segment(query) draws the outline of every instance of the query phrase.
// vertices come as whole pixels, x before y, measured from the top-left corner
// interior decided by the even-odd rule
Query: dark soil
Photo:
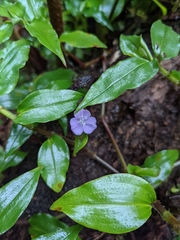
[[[136,90],[128,91],[115,100],[106,104],[106,119],[127,163],[138,165],[142,164],[146,157],[164,149],[180,149],[180,88],[173,85],[163,77],[158,75],[153,79]],[[93,179],[112,173],[90,157],[83,150],[77,154],[77,157],[71,157],[70,167],[67,174],[67,179],[62,192],[58,194],[51,191],[41,178],[35,194],[29,206],[17,222],[14,227],[0,237],[3,240],[27,240],[31,238],[28,232],[28,224],[27,220],[34,214],[42,212],[57,215],[58,213],[49,210],[50,205],[58,198],[67,191]],[[170,226],[163,221],[159,214],[154,211],[149,220],[141,227],[137,230],[120,236],[100,233],[100,232],[85,228],[81,231],[80,236],[83,240],[97,239],[108,240],[122,239],[127,240],[150,240],[154,239],[163,240],[168,240],[175,239],[175,235]],[[102,106],[98,105],[90,108],[91,114],[98,119],[98,127],[93,134],[89,136],[88,148],[92,150],[100,157],[122,173],[122,167],[108,135],[101,121],[100,115]],[[17,167],[11,168],[4,172],[3,185],[23,173],[37,166],[37,152],[44,139],[41,135],[33,135],[21,149],[29,153],[25,160]],[[158,198],[165,207],[173,213],[176,217],[180,218],[180,194],[173,195],[170,190],[172,186],[176,186],[180,181],[180,170],[177,166],[173,170],[168,180],[156,189]],[[0,135],[2,144],[5,144],[9,130],[10,122],[6,121],[0,128]],[[179,69],[180,61],[180,57],[175,58],[177,59],[165,63],[167,68]],[[66,217],[61,220],[70,225],[73,225],[73,221]],[[57,123],[50,123],[45,127],[57,129]]]

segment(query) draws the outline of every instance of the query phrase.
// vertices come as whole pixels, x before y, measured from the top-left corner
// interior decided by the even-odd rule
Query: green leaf
[[[108,28],[113,31],[113,28],[110,22],[114,20],[120,13],[123,9],[123,8],[125,2],[124,0],[118,1],[114,0],[108,1],[96,1],[98,0],[90,1],[83,1],[75,0],[77,1],[69,0],[64,2],[67,10],[74,16],[79,16],[81,20],[83,14],[86,18],[88,17],[92,18],[92,17],[99,23],[107,28]]]
[[[111,16],[110,21],[112,22],[115,18],[119,16],[122,11],[123,11],[125,3],[125,0],[117,1],[116,0],[114,1],[115,7],[114,9],[114,5],[111,11],[111,13],[113,9],[114,10],[112,14],[109,15],[110,18]],[[111,4],[111,1],[108,2]],[[104,3],[105,5],[106,0]]]
[[[12,34],[13,30],[13,26],[11,22],[7,22],[7,21],[3,23],[0,27],[0,43],[2,43],[8,40]]]
[[[62,81],[67,81],[67,82],[72,84],[72,79],[74,75],[74,73],[73,71],[69,69],[65,69],[59,68],[59,69],[52,71],[44,73],[34,80],[33,87],[38,90],[47,88],[49,84],[56,82],[58,80],[64,82]]]
[[[76,31],[67,33],[63,33],[60,38],[60,42],[65,42],[65,43],[75,47],[82,48],[90,48],[94,47],[101,48],[107,48],[107,46],[98,39],[95,35],[83,32],[84,31],[78,31],[78,30]]]
[[[61,222],[56,218],[49,214],[42,213],[38,213],[40,214],[33,215],[28,221],[30,225],[29,232],[31,236],[33,239],[40,236],[41,235],[49,233],[54,232],[60,228],[68,228],[68,227],[65,223]]]
[[[68,120],[67,116],[65,116],[59,119],[59,123],[63,130],[65,137],[67,135],[68,125]]]
[[[4,159],[4,157],[2,161],[0,161],[1,165],[0,163],[0,172],[2,172],[6,170],[7,168],[16,166],[21,163],[24,159],[26,157],[27,153],[19,150],[15,150],[10,156]]]
[[[11,16],[8,10],[8,7],[13,5],[13,4],[6,1],[4,1],[4,2],[0,4],[0,16],[7,17],[7,18],[11,18]]]
[[[125,4],[125,0],[118,1],[114,0],[104,0],[106,1],[102,1],[101,4],[97,4],[100,6],[98,6],[100,11],[103,12],[106,17],[112,21],[121,13],[123,9]]]
[[[28,91],[15,88],[13,91],[8,94],[6,94],[2,96],[0,96],[0,106],[1,104],[4,108],[13,110],[17,108],[19,104],[22,100],[23,99],[27,96],[29,92]]]
[[[0,166],[3,165],[4,159],[4,150],[2,146],[0,144]],[[0,174],[2,172],[0,169]],[[1,170],[1,166],[0,168]]]
[[[158,64],[156,60],[148,61],[144,59],[133,57],[120,62],[114,66],[106,70],[100,77],[91,87],[85,96],[85,97],[78,107],[76,111],[77,111],[88,106],[110,101],[116,98],[122,94],[122,93],[128,89],[133,89],[138,87],[153,77],[154,77],[158,70]]]
[[[86,18],[88,17],[92,17],[94,18],[96,22],[100,23],[101,25],[106,27],[112,31],[113,31],[113,28],[109,20],[105,15],[104,13],[99,11],[99,9],[89,8],[90,9],[85,9],[83,10],[83,14]]]
[[[76,135],[75,139],[75,143],[73,152],[73,156],[77,156],[75,155],[87,144],[88,140],[88,135],[84,133],[79,136]]]
[[[28,58],[29,49],[29,45],[27,41],[25,40],[20,40],[14,42],[9,46],[1,51],[0,52],[0,57],[3,58],[0,65],[0,95],[6,94],[12,91],[15,87],[17,83],[19,75],[19,69],[23,67],[25,64]]]
[[[81,14],[81,7],[82,1],[80,0],[75,0],[77,1],[71,0],[67,0],[69,1],[65,1],[64,3],[66,7],[66,8],[73,16],[77,16]]]
[[[62,138],[57,135],[53,135],[53,136],[45,141],[42,145],[39,151],[38,156],[38,166],[42,167],[43,169],[41,173],[42,178],[43,178],[46,183],[52,190],[56,192],[60,192],[65,182],[66,178],[66,173],[68,169],[69,165],[69,151],[68,147],[66,143]]]
[[[40,43],[50,50],[60,58],[64,65],[66,65],[66,63],[62,52],[60,46],[60,42],[56,33],[51,24],[48,20],[41,18],[38,19],[36,18],[29,22],[24,21],[24,23],[25,27],[30,34],[34,37],[36,37]]]
[[[121,234],[132,231],[143,225],[151,214],[152,204],[156,199],[156,193],[150,184],[142,178],[128,174],[116,174],[105,176],[87,183],[66,193],[51,206],[51,210],[62,211],[76,222],[84,226],[104,232],[115,234]]]
[[[4,150],[2,146],[0,144],[0,160],[1,162],[4,158]]]
[[[160,169],[158,168],[153,167],[151,168],[144,167],[144,168],[139,166],[135,166],[130,164],[128,164],[127,169],[128,173],[136,175],[142,177],[147,176],[154,177],[158,176],[158,175],[160,171]]]
[[[28,19],[26,20],[31,21],[35,18],[41,18],[43,15],[44,2],[41,0],[18,0],[17,2],[21,3],[25,9],[25,17],[24,15],[23,19]]]
[[[47,90],[42,90],[36,91],[28,95],[20,104],[17,111],[18,113],[17,117],[15,120],[16,123],[24,124],[24,125],[37,122],[41,123],[46,122],[52,121],[60,118],[64,116],[70,112],[74,111],[80,98],[84,95],[80,93],[75,91],[69,90],[51,90],[45,89]]]
[[[22,214],[29,204],[35,192],[39,177],[41,169],[37,168],[27,172],[11,181],[1,188],[0,189],[0,217],[1,221],[0,228],[0,234],[2,234],[12,227],[19,217]]]
[[[14,151],[24,144],[27,139],[32,135],[33,131],[23,126],[17,124],[13,124],[11,130],[10,135],[7,142],[5,153],[5,159],[9,157]]]
[[[159,20],[154,23],[153,24],[151,28],[151,36],[152,46],[155,56],[160,60],[165,60],[176,57],[178,55],[179,51],[179,35],[175,32],[173,31],[171,27],[165,25]]]
[[[60,228],[58,229],[54,232],[47,234],[42,235],[36,238],[33,238],[33,240],[51,240],[49,239],[58,240],[74,240],[79,239],[78,236],[78,235],[82,228],[83,227],[79,225],[75,225],[75,226],[70,227],[66,229],[66,228],[64,229]]]
[[[68,89],[73,83],[72,81],[66,80],[56,80],[58,81],[53,81],[46,87],[49,89],[55,90],[59,90]]]
[[[143,36],[135,36],[137,35],[130,36],[126,36],[122,34],[121,33],[120,40],[120,47],[124,55],[127,55],[133,57],[133,56],[137,57],[141,57],[147,59],[147,60],[151,60],[153,59],[149,50],[147,46],[142,37]]]
[[[21,20],[20,19],[24,17],[25,13],[25,10],[21,3],[22,2],[18,2],[14,3],[15,4],[9,6],[8,9],[8,11],[10,14],[13,22],[16,23],[16,20],[17,22]]]
[[[141,167],[154,168],[159,168],[160,170],[160,172],[158,176],[156,177],[144,177],[154,188],[158,186],[167,179],[172,170],[173,164],[174,166],[175,161],[177,161],[179,157],[179,151],[177,150],[164,150],[146,158],[146,159],[144,163]]]

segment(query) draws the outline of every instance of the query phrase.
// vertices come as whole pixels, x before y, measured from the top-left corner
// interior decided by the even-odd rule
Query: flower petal
[[[83,109],[78,112],[79,113],[74,114],[74,117],[77,119],[81,119],[85,117],[86,118],[87,118],[91,116],[91,113],[87,110]]]
[[[79,125],[80,124],[78,120],[76,118],[72,118],[71,120],[70,118],[70,124],[72,128]]]
[[[91,124],[96,126],[97,128],[96,122],[97,122],[95,117],[89,117],[86,121],[87,124]]]
[[[71,129],[75,135],[81,135],[83,132],[83,128],[80,124],[80,126],[73,129]]]
[[[97,127],[96,122],[96,118],[94,117],[89,117],[86,122],[85,127],[84,125],[83,129],[86,134],[91,134]]]
[[[71,129],[73,133],[77,135],[81,135],[83,132],[83,127],[81,123],[79,123],[79,122],[76,118],[72,118],[70,121]]]

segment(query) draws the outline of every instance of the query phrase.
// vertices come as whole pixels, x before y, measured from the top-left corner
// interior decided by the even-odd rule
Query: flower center
[[[83,125],[81,126],[85,126],[86,124],[87,117],[83,116],[81,116],[80,120],[79,118],[79,123]]]

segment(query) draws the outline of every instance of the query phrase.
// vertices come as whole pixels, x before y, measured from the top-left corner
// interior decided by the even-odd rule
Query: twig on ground
[[[101,233],[98,237],[94,238],[94,240],[98,240],[102,238],[105,234],[106,233]]]
[[[111,171],[115,173],[120,173],[118,171],[102,159],[95,154],[94,152],[87,148],[84,148],[88,154],[89,155],[95,160],[97,161]]]
[[[116,151],[121,164],[124,170],[124,172],[127,172],[127,166],[122,154],[113,135],[109,127],[109,126],[106,121],[103,115],[101,119],[104,126],[106,130],[107,131],[110,138]]]

